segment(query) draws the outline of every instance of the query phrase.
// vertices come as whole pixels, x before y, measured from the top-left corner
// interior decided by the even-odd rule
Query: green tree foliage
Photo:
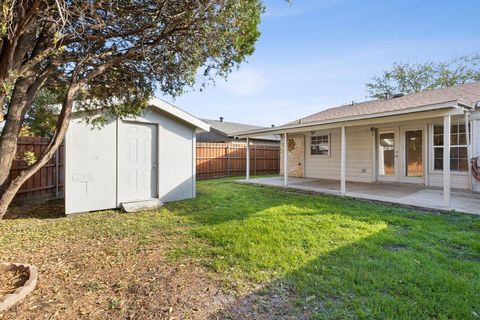
[[[440,88],[458,85],[474,81],[480,81],[480,55],[468,55],[445,62],[437,62],[429,61],[421,63],[394,63],[392,69],[384,72],[378,76],[374,76],[371,82],[366,84],[367,89],[371,97],[383,98],[387,95],[402,93],[408,94],[425,90]]]
[[[33,104],[28,110],[24,120],[24,127],[28,127],[32,136],[51,137],[55,130],[59,109],[62,102],[63,92],[51,89],[43,89],[38,94]]]
[[[217,77],[225,77],[254,51],[254,46],[260,34],[258,28],[263,7],[261,0],[96,0],[78,1],[56,0],[5,0],[0,2],[0,107],[6,119],[5,126],[0,137],[0,218],[4,214],[9,203],[22,183],[49,160],[64,138],[74,103],[81,112],[100,108],[108,115],[124,116],[138,114],[155,90],[174,96],[197,83],[203,86],[210,83]],[[52,138],[44,152],[35,163],[7,185],[7,177],[16,151],[18,135],[25,122],[29,122],[32,128],[45,126],[41,131]],[[51,118],[53,110],[48,109],[46,101],[56,99],[60,102],[53,129]],[[49,95],[45,89],[56,89],[59,97]]]

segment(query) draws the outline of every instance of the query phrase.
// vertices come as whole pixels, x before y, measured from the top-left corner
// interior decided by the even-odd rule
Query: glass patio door
[[[425,148],[424,143],[424,128],[402,128],[403,147],[403,167],[402,165],[403,173],[403,181],[408,182],[424,182],[424,170],[425,166],[424,151]]]
[[[378,180],[389,181],[394,181],[398,180],[397,170],[398,164],[398,148],[397,144],[398,129],[383,129],[378,132],[377,147],[377,153],[378,157],[377,162],[377,170]]]
[[[424,183],[426,139],[425,136],[426,128],[414,126],[402,126],[400,127],[379,129],[377,137],[377,180],[382,181],[392,181],[416,183]]]

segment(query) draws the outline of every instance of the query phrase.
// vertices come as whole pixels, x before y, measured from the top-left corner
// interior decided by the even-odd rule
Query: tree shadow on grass
[[[389,228],[369,237],[322,255],[298,269],[268,283],[261,289],[241,297],[210,317],[210,319],[385,319],[474,319],[480,312],[480,302],[477,289],[480,285],[480,279],[474,275],[480,274],[480,262],[474,258],[479,256],[478,248],[466,245],[463,249],[472,253],[460,256],[454,254],[459,248],[452,242],[439,242],[435,245],[417,241],[418,232]],[[454,228],[450,234],[445,234],[446,239],[455,238],[455,233],[462,230]],[[468,243],[468,235],[463,242]]]
[[[14,203],[10,206],[4,219],[53,219],[62,218],[66,217],[65,212],[64,199],[50,199],[46,200],[41,200],[33,202],[28,202]]]

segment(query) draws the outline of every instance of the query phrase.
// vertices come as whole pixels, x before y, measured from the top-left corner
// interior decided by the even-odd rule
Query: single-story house
[[[65,139],[65,206],[67,214],[115,208],[129,204],[135,206],[149,205],[151,202],[155,203],[172,201],[195,197],[196,179],[195,164],[196,134],[210,129],[209,125],[184,111],[162,100],[152,99],[140,116],[126,119],[118,118],[110,118],[105,125],[98,129],[93,128],[78,116],[71,120]]]
[[[245,139],[239,139],[235,137],[234,133],[244,131],[255,130],[260,129],[264,129],[265,127],[258,126],[240,123],[224,121],[224,117],[220,117],[219,120],[207,119],[200,119],[204,122],[210,125],[210,132],[202,132],[197,134],[197,142],[228,142],[232,141],[241,142],[245,142]],[[280,142],[280,135],[264,135],[262,136],[257,136],[250,139],[250,144],[257,144],[278,145]]]
[[[236,136],[247,139],[265,135],[281,135],[281,173],[284,186],[314,185],[321,187],[323,182],[326,190],[330,182],[338,181],[338,194],[348,195],[347,182],[352,182],[353,187],[362,186],[356,194],[373,183],[377,185],[376,191],[379,199],[383,192],[388,193],[389,186],[404,185],[406,190],[421,189],[440,189],[442,207],[451,208],[451,190],[466,190],[470,192],[480,192],[480,182],[473,177],[470,160],[480,154],[480,82],[456,86],[405,95],[395,95],[388,98],[369,101],[331,108],[274,128],[258,129],[237,133]],[[436,199],[427,197],[416,202],[411,198],[404,198],[414,203]]]

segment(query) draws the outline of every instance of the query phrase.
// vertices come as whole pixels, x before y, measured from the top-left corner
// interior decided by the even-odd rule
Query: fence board
[[[63,195],[63,189],[64,147],[63,142],[59,149],[51,160],[23,184],[15,198],[16,201],[30,200],[36,198],[46,198],[59,197]],[[17,154],[10,171],[9,180],[10,181],[18,176],[20,172],[29,167],[23,158],[26,151],[30,151],[34,152],[37,159],[45,149],[49,140],[48,138],[38,137],[20,137],[18,141]]]
[[[197,179],[205,179],[218,177],[235,176],[244,175],[246,172],[246,143],[236,142],[223,143],[207,142],[197,142],[196,149],[197,156],[196,161],[196,165]],[[258,145],[254,144],[250,146],[250,171],[251,175],[276,174],[279,172],[279,164],[280,148],[276,145]]]

